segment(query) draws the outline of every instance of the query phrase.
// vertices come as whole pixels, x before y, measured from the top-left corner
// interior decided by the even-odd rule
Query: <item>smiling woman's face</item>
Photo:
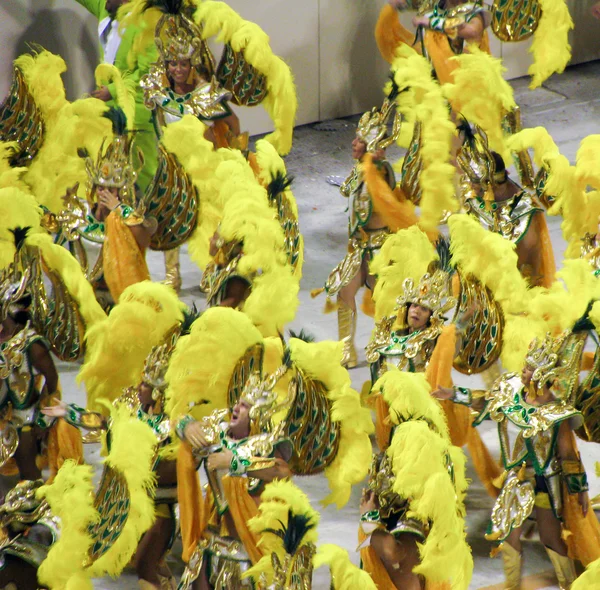
[[[191,69],[191,61],[188,59],[183,59],[179,60],[175,60],[167,62],[168,73],[174,83],[179,84],[184,84],[187,80],[189,76]]]

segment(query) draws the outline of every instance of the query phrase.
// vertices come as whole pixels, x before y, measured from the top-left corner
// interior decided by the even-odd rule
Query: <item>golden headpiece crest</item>
[[[464,138],[463,143],[457,154],[457,162],[462,172],[466,175],[470,182],[488,186],[493,183],[496,169],[494,157],[489,147],[487,135],[479,126],[475,125],[471,126],[465,119],[458,128],[463,134]]]
[[[252,373],[247,380],[240,396],[239,401],[247,404],[251,407],[249,413],[251,422],[260,433],[271,429],[271,418],[281,409],[282,405],[277,403],[278,393],[274,390],[277,384],[290,368],[288,364],[283,364],[274,372],[268,375],[264,378],[257,372]]]
[[[534,338],[530,344],[525,360],[525,365],[533,369],[532,382],[538,385],[538,389],[548,383],[552,384],[552,389],[555,396],[562,399],[569,399],[578,381],[580,364],[586,337],[584,332],[573,332],[568,330],[555,337],[547,333],[544,339]]]
[[[412,277],[405,279],[403,283],[403,293],[397,300],[397,304],[399,308],[406,308],[411,304],[417,304],[432,311],[431,321],[444,322],[444,314],[456,307],[456,299],[452,296],[450,291],[451,285],[449,273],[440,269],[436,269],[423,275],[417,285]]]
[[[201,30],[193,21],[183,14],[166,14],[161,17],[156,27],[155,40],[161,58],[165,61],[173,61],[183,59],[189,59],[194,66],[201,64],[202,50],[202,43]]]
[[[395,109],[394,102],[386,98],[381,108],[374,107],[369,111],[365,112],[361,117],[358,124],[356,134],[357,138],[365,143],[367,151],[372,153],[380,149],[385,149],[395,141],[400,131],[401,121],[400,115]],[[392,113],[394,113],[393,124],[393,129],[391,135],[387,136],[387,125]]]
[[[120,192],[120,198],[121,202],[135,207],[136,202],[135,195],[135,183],[137,176],[133,162],[133,134],[126,129],[127,122],[123,113],[120,109],[111,109],[106,115],[113,123],[113,138],[106,146],[106,139],[101,146],[95,161],[86,153],[81,155],[85,156],[87,174],[90,187],[90,199],[92,200],[97,188],[118,188]]]
[[[161,344],[154,346],[149,354],[146,358],[142,375],[142,381],[153,388],[152,396],[155,400],[163,393],[166,388],[167,384],[165,377],[170,359],[178,339],[181,334],[182,325],[179,323],[169,330]]]
[[[31,278],[31,266],[25,268],[24,272],[20,272],[13,262],[7,268],[3,269],[0,275],[0,320],[4,320],[9,314],[27,310],[27,306],[23,304],[19,303],[27,293]]]

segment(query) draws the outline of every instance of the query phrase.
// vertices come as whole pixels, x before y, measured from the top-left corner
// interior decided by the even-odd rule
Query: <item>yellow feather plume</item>
[[[94,506],[93,467],[86,465],[77,465],[73,460],[68,460],[61,467],[52,484],[43,486],[38,492],[39,497],[44,497],[50,506],[53,514],[61,518],[61,537],[51,548],[46,559],[42,563],[38,571],[38,579],[41,584],[57,590],[66,590],[76,587],[71,585],[75,576],[82,585],[75,586],[84,590],[93,589],[91,581],[85,576],[81,576],[81,570],[88,557],[88,552],[94,541],[88,536],[88,527],[99,520],[99,515]]]
[[[454,111],[464,116],[469,122],[477,124],[486,132],[491,148],[499,153],[508,161],[510,156],[505,143],[502,127],[503,117],[516,106],[512,88],[505,80],[503,76],[506,70],[501,59],[493,57],[473,44],[469,46],[469,51],[450,59],[460,65],[453,72],[454,83],[443,85],[444,94],[452,104]]]
[[[154,503],[151,492],[155,485],[155,480],[152,468],[155,454],[156,440],[155,434],[149,426],[132,415],[127,407],[122,406],[112,410],[111,421],[111,450],[104,462],[107,466],[122,474],[126,481],[130,499],[130,511],[127,520],[123,525],[119,537],[109,550],[98,559],[88,570],[91,578],[108,574],[114,577],[118,576],[136,551],[140,538],[153,525],[155,517]]]
[[[532,76],[530,88],[538,88],[550,76],[554,73],[562,73],[571,58],[571,49],[568,38],[569,32],[574,26],[567,4],[565,0],[540,0],[541,17],[530,48],[534,61],[527,72]]]
[[[456,169],[450,162],[451,147],[455,131],[446,102],[439,84],[433,79],[429,62],[404,44],[397,49],[397,57],[393,64],[394,79],[400,91],[396,100],[398,110],[412,121],[416,120],[422,122],[422,138],[421,155],[423,166],[419,181],[422,193],[420,226],[427,231],[434,231],[447,211],[456,211],[459,207],[455,194],[454,178]]]
[[[396,299],[402,292],[404,279],[413,278],[417,283],[427,271],[429,264],[438,259],[437,251],[425,233],[417,227],[413,227],[401,230],[387,238],[382,247],[370,264],[370,272],[378,277],[373,294],[375,302],[375,319],[379,320],[386,316],[393,316],[396,305]]]
[[[351,562],[349,557],[348,552],[333,544],[326,544],[319,546],[313,561],[315,569],[326,565],[330,567],[332,586],[333,590],[354,590],[359,588],[362,590],[376,590],[377,586],[367,572],[359,568]]]
[[[230,44],[234,51],[242,53],[245,60],[266,78],[268,93],[263,103],[275,126],[275,131],[264,138],[272,143],[280,154],[285,155],[291,150],[292,136],[297,107],[297,99],[295,86],[290,68],[283,60],[272,53],[266,33],[255,24],[244,20],[232,9],[224,3],[211,0],[206,0],[199,5],[195,15],[196,22],[202,26],[205,40],[216,35],[218,40]]]
[[[136,82],[130,78],[124,77],[118,68],[110,64],[99,64],[95,71],[95,78],[96,86],[100,87],[113,84],[117,95],[112,97],[117,106],[121,108],[125,114],[129,126],[132,128],[135,117],[135,104]]]
[[[325,470],[331,492],[323,501],[324,505],[335,503],[339,509],[349,501],[352,486],[362,481],[367,474],[372,448],[369,435],[374,431],[370,411],[360,405],[360,396],[351,386],[351,381],[347,370],[341,366],[342,343],[329,341],[314,343],[307,343],[299,339],[290,339],[289,346],[292,360],[304,374],[326,385],[328,399],[332,402],[331,409],[332,421],[339,422],[340,430],[339,450],[334,460]]]
[[[442,436],[445,440],[449,440],[449,433],[444,413],[440,404],[435,401],[429,394],[431,388],[424,373],[411,373],[400,371],[394,367],[384,374],[375,384],[372,389],[372,393],[382,393],[390,408],[389,417],[395,425],[411,419],[421,419],[425,420],[434,427],[438,434]],[[413,391],[420,392],[413,395]]]
[[[207,415],[214,410],[227,407],[227,392],[233,369],[238,361],[249,347],[262,341],[261,334],[248,317],[241,312],[228,308],[215,307],[207,310],[192,326],[190,334],[179,339],[172,355],[166,375],[167,387],[165,410],[174,422],[190,412],[197,419]]]
[[[88,397],[88,408],[97,411],[104,411],[104,407],[100,404],[100,400],[113,401],[120,395],[123,389],[138,384],[143,368],[145,359],[153,347],[162,341],[166,332],[183,319],[182,305],[174,291],[165,285],[145,281],[128,287],[123,293],[118,303],[106,319],[90,327],[85,334],[87,343],[85,361],[78,375],[78,381],[85,384]]]
[[[578,577],[571,587],[574,590],[600,590],[600,557],[587,566],[587,567],[584,573]]]
[[[262,185],[266,187],[272,181],[276,174],[287,175],[287,171],[283,160],[271,143],[261,139],[256,144],[256,157],[260,170],[259,178]],[[298,209],[296,201],[291,189],[289,187],[285,192],[285,197],[290,211],[289,212],[293,220],[298,224]],[[294,275],[299,279],[301,279],[304,256],[304,240],[300,233],[299,238],[300,242],[298,247],[299,256],[295,268]],[[288,219],[279,216],[279,220],[282,225],[289,223]],[[271,202],[272,207],[276,206]]]
[[[283,541],[280,537],[268,531],[270,530],[281,530],[289,525],[289,514],[306,517],[313,528],[307,531],[299,545],[301,547],[317,541],[317,527],[319,520],[319,513],[312,509],[307,496],[290,481],[276,481],[266,484],[265,490],[261,495],[261,502],[258,508],[258,514],[248,522],[249,530],[261,535],[259,542],[260,547],[266,554],[251,568],[244,575],[262,583],[272,584],[274,572],[271,555],[276,554],[282,564],[287,554]],[[291,573],[288,569],[287,573],[288,577]]]

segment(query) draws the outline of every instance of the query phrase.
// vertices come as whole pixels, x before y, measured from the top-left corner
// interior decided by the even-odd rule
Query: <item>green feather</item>
[[[303,329],[302,328],[298,334],[294,331],[290,329],[289,332],[289,337],[292,338],[299,339],[305,342],[310,343],[314,342],[315,341],[315,337],[307,332]]]
[[[104,117],[110,120],[112,124],[113,132],[116,135],[125,135],[127,132],[127,118],[124,112],[121,108],[117,107],[112,107],[102,115]]]
[[[19,250],[23,245],[31,227],[18,227],[8,230],[14,235],[14,241],[16,249]]]
[[[288,522],[286,526],[282,521],[278,521],[281,525],[281,529],[265,529],[264,533],[270,533],[275,535],[282,539],[283,543],[284,549],[288,555],[295,555],[300,547],[304,538],[309,531],[315,528],[316,524],[311,521],[309,517],[303,514],[294,514],[290,508],[288,514]]]
[[[286,176],[283,172],[279,171],[275,173],[267,187],[267,191],[269,199],[271,200],[275,199],[278,195],[282,193],[290,187],[294,179],[292,176]]]

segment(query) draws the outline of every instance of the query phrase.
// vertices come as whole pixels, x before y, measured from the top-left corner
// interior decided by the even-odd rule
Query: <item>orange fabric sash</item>
[[[104,277],[113,299],[117,302],[122,292],[130,285],[146,280],[150,280],[150,276],[145,259],[145,254],[140,248],[134,236],[119,214],[111,211],[106,220],[106,238],[103,248],[103,265]]]
[[[413,45],[415,38],[415,34],[406,29],[400,22],[396,11],[392,6],[386,3],[380,12],[379,16],[375,29],[375,38],[382,57],[390,64],[394,61],[395,51],[400,44],[404,44],[411,47],[421,54],[421,48],[419,44]]]

